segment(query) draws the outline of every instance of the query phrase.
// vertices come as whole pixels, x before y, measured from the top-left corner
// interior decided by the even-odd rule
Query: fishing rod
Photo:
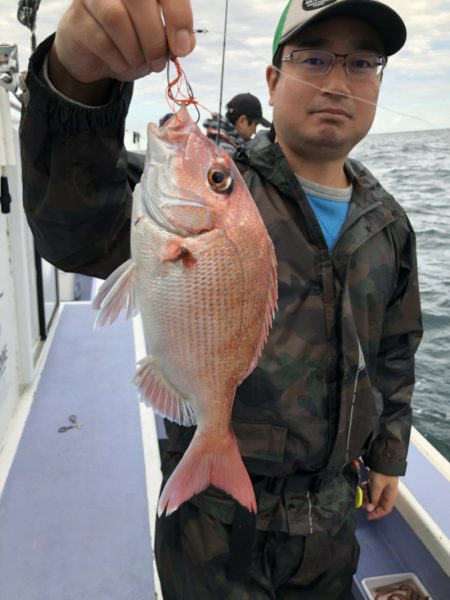
[[[40,0],[19,0],[17,18],[20,23],[30,29],[31,33],[31,49],[33,53],[36,48],[36,34],[35,36],[37,14],[40,4]]]
[[[20,102],[20,97],[17,93],[19,86],[18,44],[10,44],[4,42],[0,44],[0,127],[2,131],[0,137],[0,210],[2,214],[10,214],[12,200],[9,188],[6,166],[15,165],[15,154],[12,125],[10,112],[12,107],[17,110],[17,106],[10,102],[9,93],[13,94]],[[36,45],[35,34],[36,16],[40,0],[20,0],[17,17],[19,22],[29,27],[32,32],[32,47]]]
[[[223,89],[224,80],[225,60],[226,48],[227,34],[228,14],[229,4],[229,0],[226,0],[225,7],[224,29],[223,38],[222,58],[221,75],[220,87],[219,104],[219,112],[218,125],[216,139],[216,144],[219,145],[222,116]]]
[[[0,86],[8,92],[11,92],[20,102],[20,98],[16,93],[20,83],[19,79],[18,56],[18,48],[17,44],[0,43]],[[36,48],[36,38],[35,33],[37,12],[40,4],[40,0],[19,0],[18,7],[17,18],[19,22],[29,28],[32,34],[31,39],[31,46],[33,52]]]

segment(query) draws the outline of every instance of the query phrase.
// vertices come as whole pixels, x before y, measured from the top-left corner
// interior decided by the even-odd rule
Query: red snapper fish
[[[231,413],[236,388],[255,368],[270,328],[277,301],[276,259],[273,246],[258,210],[237,168],[226,152],[203,135],[185,108],[181,108],[161,129],[151,123],[148,127],[148,147],[143,175],[134,191],[131,225],[131,258],[117,269],[104,283],[94,301],[94,307],[100,310],[95,326],[113,322],[124,308],[128,317],[140,311],[149,354],[139,362],[134,379],[142,398],[160,415],[185,426],[197,425],[195,434],[183,457],[167,482],[159,499],[158,514],[171,514],[185,501],[212,485],[224,490],[250,511],[256,512],[256,500],[250,479],[241,458],[231,423]]]

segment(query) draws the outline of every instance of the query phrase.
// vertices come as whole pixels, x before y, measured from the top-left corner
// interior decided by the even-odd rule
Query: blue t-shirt
[[[311,181],[305,179],[297,175],[302,187],[320,225],[329,250],[333,248],[348,214],[352,192],[352,185],[345,189],[323,186]]]

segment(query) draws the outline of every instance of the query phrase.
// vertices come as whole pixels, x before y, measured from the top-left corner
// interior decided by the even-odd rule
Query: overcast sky
[[[371,132],[388,132],[440,128],[450,128],[450,0],[393,0],[387,3],[401,14],[408,28],[408,39],[405,47],[399,54],[391,58],[384,77],[377,116]],[[224,104],[237,93],[250,92],[258,96],[262,102],[264,115],[270,120],[272,114],[267,104],[265,68],[271,58],[272,36],[286,0],[230,0],[224,87]],[[195,27],[208,29],[209,33],[199,35],[196,51],[181,63],[199,101],[212,111],[218,111],[225,0],[193,0]],[[148,121],[156,121],[169,110],[165,97],[166,74],[148,76],[137,83],[127,123],[127,129],[144,133]],[[25,68],[29,55],[30,39],[28,30],[16,20],[17,4],[16,0],[0,0],[0,42],[19,44],[20,69]],[[41,0],[37,24],[37,36],[38,42],[53,32],[60,17],[70,2],[66,0]]]

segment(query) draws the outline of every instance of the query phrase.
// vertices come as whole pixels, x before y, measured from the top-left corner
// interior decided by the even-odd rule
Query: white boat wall
[[[0,449],[3,444],[12,417],[20,407],[19,398],[36,379],[39,365],[39,358],[45,348],[45,342],[60,299],[70,300],[74,298],[75,286],[75,275],[59,272],[46,261],[36,255],[33,241],[22,206],[21,168],[18,131],[20,108],[18,103],[10,100],[6,91],[0,85],[0,167],[2,178],[7,181],[11,200],[8,213],[0,212]]]
[[[35,379],[37,359],[40,349],[40,340],[36,278],[33,243],[32,237],[27,226],[22,207],[20,159],[17,128],[18,124],[18,113],[13,121],[7,92],[0,86],[0,161],[1,175],[8,181],[10,194],[14,200],[10,206],[10,213],[0,213],[0,448],[5,438],[6,432],[12,416],[17,409],[20,392]]]

